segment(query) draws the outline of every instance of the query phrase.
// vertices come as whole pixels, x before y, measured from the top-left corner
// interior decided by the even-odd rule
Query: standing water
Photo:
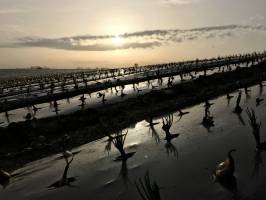
[[[153,128],[148,126],[148,121],[141,121],[127,129],[128,133],[125,142],[124,148],[127,153],[136,152],[133,156],[123,161],[113,161],[120,155],[118,150],[112,145],[110,152],[105,151],[108,138],[104,138],[73,149],[72,152],[77,152],[67,172],[70,184],[54,184],[61,180],[67,164],[61,155],[56,155],[33,162],[14,172],[17,176],[13,177],[9,185],[0,192],[0,199],[40,200],[77,199],[114,200],[118,199],[133,200],[142,200],[135,184],[144,179],[145,174],[149,173],[150,181],[156,181],[161,195],[161,199],[168,200],[183,199],[181,200],[204,199],[222,200],[227,199],[265,199],[266,195],[264,191],[266,184],[266,169],[263,164],[264,154],[255,151],[256,145],[246,112],[247,107],[255,109],[258,120],[262,122],[261,129],[262,141],[266,140],[264,136],[266,119],[265,111],[266,107],[263,101],[257,106],[255,98],[266,99],[266,93],[260,90],[259,86],[255,86],[250,89],[248,96],[242,90],[242,99],[240,105],[243,109],[242,113],[238,115],[234,113],[238,91],[232,94],[231,102],[227,100],[226,96],[222,96],[216,99],[210,100],[211,105],[207,114],[213,117],[213,126],[205,128],[202,124],[202,120],[205,114],[205,108],[203,104],[196,105],[185,110],[189,113],[180,118],[179,112],[173,114],[173,123],[170,129],[171,134],[180,134],[168,142],[166,141],[161,118],[154,119],[155,124]],[[236,187],[223,186],[218,182],[214,180],[213,172],[218,164],[227,158],[227,152],[231,149],[237,149],[232,155],[235,162],[235,169]]]

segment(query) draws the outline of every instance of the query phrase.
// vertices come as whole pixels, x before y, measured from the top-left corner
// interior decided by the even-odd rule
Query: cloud
[[[257,14],[257,15],[250,17],[249,20],[251,23],[256,23],[256,24],[261,22],[265,20],[265,16],[264,16]]]
[[[160,3],[167,5],[174,5],[172,6],[181,5],[186,5],[194,3],[197,3],[201,1],[199,0],[160,0]]]
[[[151,42],[129,42],[119,45],[114,44],[110,43],[101,43],[83,44],[80,40],[81,37],[84,40],[88,39],[85,35],[80,37],[76,36],[77,37],[69,38],[50,39],[40,38],[31,38],[29,37],[20,39],[20,42],[16,43],[14,47],[43,47],[56,49],[60,49],[78,51],[107,51],[121,49],[126,49],[133,48],[131,49],[140,48],[150,48],[162,45],[160,43],[155,41]],[[88,36],[89,40],[91,40],[92,36]],[[99,38],[95,36],[96,40]]]
[[[202,39],[206,39],[222,38],[236,36],[244,32],[248,32],[253,31],[258,32],[262,32],[266,33],[266,25],[258,25],[254,26],[250,25],[225,25],[223,26],[209,26],[190,29],[149,30],[136,32],[126,33],[118,35],[81,35],[68,37],[54,38],[32,37],[26,37],[20,38],[15,41],[10,43],[0,44],[0,48],[12,48],[35,47],[41,47],[55,49],[59,49],[77,51],[108,51],[120,49],[153,48],[172,43],[179,43],[187,41],[192,41]]]
[[[0,15],[15,14],[27,12],[25,10],[21,9],[0,9]]]

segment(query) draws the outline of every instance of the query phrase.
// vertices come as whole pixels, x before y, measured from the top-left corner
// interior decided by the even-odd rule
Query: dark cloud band
[[[249,25],[225,25],[223,26],[209,26],[197,28],[189,29],[180,29],[158,30],[148,30],[144,31],[120,34],[119,36],[113,35],[84,35],[68,37],[57,38],[49,39],[51,38],[33,37],[26,37],[17,39],[15,42],[6,44],[0,44],[0,48],[10,48],[33,47],[40,47],[56,49],[60,49],[78,51],[109,51],[118,49],[143,48],[152,48],[160,46],[166,44],[170,42],[175,43],[179,43],[184,41],[188,41],[205,38],[206,39],[230,37],[236,33],[239,33],[245,31],[261,31],[266,32],[266,25],[259,25],[255,26]],[[123,41],[121,44],[115,44],[114,39],[118,37]]]

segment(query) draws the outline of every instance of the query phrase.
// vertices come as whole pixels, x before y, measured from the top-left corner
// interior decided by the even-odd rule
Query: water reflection
[[[57,116],[58,114],[59,110],[60,112],[59,107],[59,103],[58,105],[57,101],[54,101],[53,103],[54,111],[56,114]]]
[[[260,81],[259,84],[259,96],[262,96],[264,89],[263,81]]]
[[[25,120],[27,121],[31,120],[33,116],[32,113],[31,114],[30,112],[25,115],[27,116],[24,116]]]
[[[86,100],[84,93],[79,99],[81,102],[81,104],[79,106],[83,109],[84,109],[86,101],[85,103],[85,99]]]
[[[136,86],[137,91],[137,95],[138,94],[143,91],[137,87]]]
[[[180,109],[178,109],[178,113],[179,112],[177,116],[179,117],[178,121],[180,121],[184,115],[186,115],[190,113],[191,112],[184,112]]]
[[[135,182],[136,187],[140,197],[141,197],[142,200],[161,200],[160,189],[158,185],[155,181],[151,182],[150,177],[148,172],[147,172],[144,177],[144,180],[140,179],[139,180]]]
[[[240,91],[239,91],[237,99],[235,108],[233,112],[237,115],[238,119],[243,126],[247,125],[246,124],[241,114],[242,114],[243,109],[242,108],[240,105],[241,100],[242,96],[242,92]]]
[[[106,103],[104,102],[108,100],[105,99],[105,93],[98,92],[97,94],[97,98],[101,98],[102,100],[102,104]]]
[[[172,155],[177,158],[178,158],[178,154],[179,156],[178,152],[177,147],[176,149],[175,145],[172,144],[171,141],[167,141],[165,145],[165,148],[168,156]]]
[[[259,151],[255,151],[254,160],[253,158],[254,164],[253,170],[252,172],[252,176],[257,178],[258,177],[259,177],[261,167],[263,166],[263,158],[261,154],[263,152]]]
[[[244,88],[244,89],[246,97],[246,101],[248,101],[249,100],[251,96],[250,97],[250,93],[251,89],[250,91],[246,85]]]
[[[112,143],[112,141],[113,139],[111,135],[108,135],[108,139],[104,142],[108,143],[105,145],[105,150],[104,151],[108,153],[108,156],[111,151]]]
[[[243,92],[239,91],[236,103],[235,110],[234,108],[234,113],[239,114],[241,114],[243,109],[240,107],[241,97],[242,97],[242,93]]]
[[[173,114],[168,114],[168,116],[162,118],[163,125],[162,128],[165,133],[165,137],[166,143],[164,146],[166,150],[168,157],[171,154],[175,156],[176,157],[178,157],[178,151],[176,147],[171,143],[171,140],[178,137],[180,135],[178,134],[171,134],[170,131],[171,126],[172,128],[173,120]]]
[[[239,193],[238,189],[237,180],[235,176],[230,176],[232,177],[229,177],[226,179],[219,180],[219,184],[224,188],[233,194],[232,198],[235,200],[239,199]]]
[[[193,131],[191,129],[191,132],[196,132],[196,131],[198,127],[198,123],[192,124],[195,122],[202,119],[200,118],[203,116],[196,115],[197,108],[202,109],[199,105],[195,108],[191,109],[192,114],[189,116],[188,120],[186,118],[181,121],[185,128],[186,127],[193,127]],[[233,193],[235,199],[239,198],[238,197],[237,187],[237,181],[234,175],[232,176],[231,176],[226,179],[221,178],[219,181],[220,185],[227,189],[228,190]],[[130,183],[130,180],[128,174],[127,161],[122,159],[121,166],[121,168],[119,172],[119,177],[123,178],[120,182],[123,180],[124,184],[126,184]],[[261,170],[263,162],[262,157],[261,151],[257,151],[255,155],[254,156],[254,167],[253,174],[259,174],[259,170]],[[170,141],[166,141],[165,147],[168,154],[174,155],[178,156],[178,152],[174,145],[174,141],[173,144],[170,142],[174,140],[168,140]],[[194,154],[187,154],[190,156],[199,155],[199,159],[196,159],[197,162],[207,162],[209,158],[209,154],[203,154],[207,156],[206,160],[201,161],[202,156],[201,154],[203,150],[201,149],[202,150],[198,151]],[[146,146],[145,147],[143,151],[150,151],[147,153],[151,153],[150,150],[154,153],[156,158],[155,159],[160,161],[161,158],[158,151],[157,152],[156,148],[146,148]],[[151,132],[155,132],[155,134],[151,133],[158,136],[156,129],[156,126],[153,126],[154,122],[153,117],[151,117],[151,118],[147,120],[151,126],[149,127]],[[203,188],[203,195],[212,195],[212,192],[209,191],[208,184],[205,185],[205,181],[201,181],[200,184],[204,185]],[[217,144],[220,147],[219,145],[221,144],[221,149],[223,145],[228,145],[228,141],[231,137],[226,138],[226,144],[224,140],[221,135]],[[217,100],[214,105],[217,105],[218,109],[220,104],[222,105],[222,110],[225,106],[224,105],[225,101],[225,97],[222,97],[222,101]],[[216,140],[213,139],[212,135],[207,135],[212,138],[211,143],[206,142],[206,138],[202,138],[202,139],[206,145],[206,146],[215,144]],[[206,112],[208,116],[212,117],[209,110],[208,106],[205,106],[205,114],[206,116]],[[107,141],[109,144],[111,150],[112,141],[115,136],[111,136]],[[223,119],[228,117],[229,119],[231,112],[225,112],[226,114],[222,115]],[[242,167],[242,169],[246,170],[250,168],[250,163],[246,166],[238,164]],[[186,165],[190,164],[191,163],[184,162],[179,165],[183,165],[184,169],[186,169]],[[91,167],[87,165],[87,169],[92,171],[96,169],[95,167]],[[200,176],[200,170],[196,170],[192,172],[196,174],[196,175]],[[230,123],[225,125],[225,128],[228,128],[230,132],[230,126],[232,126],[232,122],[230,125]],[[163,124],[165,125],[170,124],[166,122],[172,120],[167,120],[163,118],[164,123]],[[237,141],[241,144],[241,143],[245,145],[245,138],[242,140]],[[149,166],[153,169],[157,170],[156,166],[152,165],[153,163]],[[186,172],[186,170],[181,170],[179,175],[177,176],[181,176],[181,174]],[[103,191],[103,193],[107,196],[109,195],[107,190]],[[246,182],[247,182],[247,180],[243,180],[243,177],[239,177],[241,178],[241,183]],[[83,195],[85,196],[89,193],[87,191],[83,191]],[[139,153],[140,152],[142,151],[142,147],[147,144],[143,144],[143,146],[138,149]],[[167,162],[166,165],[169,166],[173,165],[173,163]],[[186,199],[194,199],[190,197],[192,196],[187,197],[183,196],[185,200]],[[189,186],[192,185],[192,188],[196,186],[191,183],[187,183]],[[187,149],[190,149],[186,151],[189,151],[192,147],[188,145]],[[183,153],[184,148],[180,142],[180,146],[182,146],[182,153]],[[175,125],[175,124],[173,124],[172,128],[174,131]],[[209,148],[208,150],[212,151],[212,148],[207,147]],[[218,119],[219,115],[216,116],[215,119]],[[236,141],[234,140],[230,140],[232,143]],[[141,185],[139,183],[140,189],[142,189]],[[170,130],[171,126],[168,131],[168,132],[172,132]],[[154,142],[150,143],[155,147],[154,146]],[[139,171],[143,170],[142,166]],[[146,188],[144,181],[143,180],[143,184]],[[248,153],[246,152],[245,152],[243,148],[243,153]],[[214,192],[217,192],[215,191],[213,192],[217,195],[220,195]],[[244,118],[247,115],[244,115],[245,113],[243,114]],[[98,174],[97,173],[94,177],[98,176]],[[172,118],[168,116],[167,116],[166,118]],[[244,129],[243,128],[243,127],[239,129],[240,130]],[[135,137],[142,137],[139,135]],[[159,175],[158,174],[157,178],[161,176]],[[128,191],[129,195],[128,196],[133,194],[129,193]],[[242,134],[242,131],[238,131],[236,132],[241,132]],[[102,145],[100,151],[102,151]],[[88,177],[86,181],[88,181],[89,183]],[[188,123],[187,121],[188,121],[192,121]],[[198,135],[196,136],[200,135],[202,134],[196,134]],[[253,161],[252,163],[252,168],[253,166]],[[171,159],[166,159],[169,160],[173,160]],[[212,112],[212,114],[216,114],[214,113]],[[243,135],[240,137],[244,137]],[[154,136],[155,142],[156,140]],[[183,158],[183,154],[182,154],[182,158]],[[87,159],[87,157],[83,159]],[[114,190],[112,191],[116,191],[118,190]],[[147,135],[146,133],[145,138]],[[64,159],[63,155],[62,158]],[[182,194],[182,191],[178,191],[181,192]],[[130,134],[129,137],[131,137]],[[160,139],[159,136],[158,139]],[[117,173],[117,171],[114,172]],[[220,111],[219,109],[218,112]],[[170,126],[165,126],[168,127]],[[179,138],[182,139],[184,138]],[[260,141],[259,144],[261,143]],[[91,147],[90,145],[89,148]],[[170,173],[173,171],[169,172]],[[142,192],[143,194],[143,189]]]
[[[82,150],[75,151],[71,152],[71,151],[66,150],[64,151],[63,151],[62,155],[57,158],[56,159],[56,160],[65,159],[66,156],[67,158],[73,155],[75,156],[76,155],[80,153],[81,153]]]
[[[153,127],[158,124],[160,123],[158,122],[153,122],[153,118],[155,117],[151,116],[146,120],[149,124],[148,125],[149,127]]]
[[[8,111],[5,111],[5,117],[8,124],[10,123],[10,118],[9,120],[10,113],[9,115]]]
[[[123,84],[121,87],[120,93],[121,91],[120,97],[123,98],[127,95],[124,93],[125,86]]]
[[[264,102],[264,99],[257,97],[256,100],[256,106],[259,106],[260,105],[263,100]]]
[[[155,141],[157,145],[158,144],[160,143],[160,138],[158,133],[154,127],[155,126],[150,126],[149,129],[149,133],[153,134],[152,135],[152,137]]]
[[[236,114],[238,118],[238,119],[243,126],[247,126],[246,125],[244,118],[243,119],[242,114],[238,113],[236,113]]]
[[[256,143],[256,147],[258,151],[265,151],[266,149],[266,141],[262,142],[261,141],[261,134],[260,130],[261,126],[261,122],[257,122],[257,117],[254,109],[251,109],[247,108],[246,112],[248,116],[249,120],[249,123],[252,129],[252,134],[254,137]]]
[[[227,93],[226,97],[227,101],[227,105],[230,105],[231,99],[235,96],[233,96],[228,93]]]
[[[105,151],[107,151],[109,153],[111,150],[111,144],[113,144],[120,153],[120,157],[119,155],[115,160],[116,161],[125,161],[129,158],[133,156],[136,152],[134,152],[126,153],[125,149],[124,148],[125,141],[128,133],[128,129],[124,135],[122,131],[119,131],[117,132],[113,135],[108,135],[108,138],[107,143],[105,147]]]
[[[37,112],[43,108],[36,107],[34,104],[32,107],[33,112],[33,116],[36,117]]]
[[[202,120],[202,125],[206,128],[208,132],[210,132],[210,128],[214,126],[214,123],[213,116],[211,116],[209,108],[210,108],[210,104],[206,104],[208,105],[207,107],[205,103],[205,110],[204,114],[205,112],[204,116]]]
[[[205,102],[204,107],[208,109],[213,105],[214,105],[214,103],[210,103],[209,100],[205,100]]]
[[[23,175],[24,176],[30,173],[28,172],[26,173],[22,171],[21,172],[13,173],[9,173],[6,171],[1,169],[0,172],[0,184],[4,190],[7,186],[8,186],[13,182],[15,181],[13,180],[19,181],[17,180],[22,180],[22,178],[18,178]]]
[[[126,184],[126,186],[130,183],[131,183],[130,179],[128,175],[128,171],[127,160],[122,160],[121,167],[119,175],[122,179],[125,186]]]

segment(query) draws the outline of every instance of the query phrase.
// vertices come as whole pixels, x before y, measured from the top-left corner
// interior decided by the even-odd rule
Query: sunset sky
[[[135,63],[143,64],[158,63],[226,55],[233,53],[240,53],[266,50],[266,0],[260,0],[126,0],[14,0],[0,0],[0,68],[28,67],[37,65],[61,68],[131,66]]]

